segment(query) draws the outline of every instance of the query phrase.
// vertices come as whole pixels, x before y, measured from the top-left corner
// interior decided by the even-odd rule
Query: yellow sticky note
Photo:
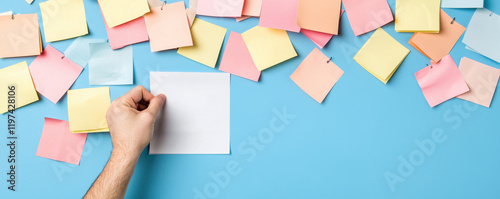
[[[51,42],[63,40],[77,37],[88,34],[88,30],[83,0],[51,0],[39,4],[41,11],[43,22],[45,37],[46,42]]]
[[[35,102],[39,100],[38,95],[35,89],[26,61],[7,67],[0,69],[0,113],[2,114],[12,109],[12,107],[8,107],[10,104],[14,105],[16,109],[29,104]],[[14,98],[14,101],[10,100]]]
[[[292,58],[298,56],[285,30],[281,30],[257,26],[243,33],[242,35],[251,55],[252,58],[258,70],[261,71],[271,67]]]
[[[381,28],[378,28],[374,33],[355,56],[353,59],[369,72],[385,84],[387,83],[402,62],[410,52],[407,48],[402,45]]]
[[[396,32],[425,32],[438,33],[440,30],[440,8],[441,0],[396,0],[395,28]]]
[[[204,21],[200,19],[196,18],[193,23],[191,30],[192,37],[193,41],[193,46],[179,48],[177,53],[207,66],[214,68],[217,62],[222,44],[224,40],[227,29],[221,27],[211,23]]]
[[[84,133],[105,132],[109,131],[106,119],[106,114],[108,109],[110,105],[110,98],[109,87],[100,87],[96,88],[89,88],[85,89],[69,90],[67,94],[68,96],[68,114],[70,129],[73,133]]]
[[[98,0],[103,16],[106,21],[107,25],[111,28],[125,23],[135,19],[142,16],[147,13],[150,12],[149,5],[147,0]]]

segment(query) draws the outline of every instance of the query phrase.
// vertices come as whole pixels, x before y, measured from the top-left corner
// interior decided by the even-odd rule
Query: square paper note
[[[0,114],[6,113],[9,109],[13,109],[8,106],[12,103],[8,103],[8,99],[14,97],[15,99],[15,108],[17,109],[21,107],[29,104],[39,100],[38,95],[35,89],[26,61],[24,61],[17,64],[7,67],[0,69]]]
[[[241,17],[243,8],[244,0],[200,0],[202,1],[198,1],[197,12],[198,16],[199,15],[218,17]]]
[[[358,36],[374,30],[380,27],[385,25],[394,20],[391,10],[386,0],[343,0],[343,2],[347,12],[347,16],[355,36]]]
[[[159,115],[155,124],[154,133],[150,145],[150,154],[230,154],[230,75],[226,73],[197,73],[175,72],[150,72],[150,85],[152,94],[156,95],[161,94],[166,94],[168,101]]]
[[[396,9],[395,30],[398,32],[425,32],[438,33],[440,30],[440,4],[441,0],[396,0]]]
[[[89,62],[89,85],[124,85],[133,84],[133,53],[132,46],[128,46],[121,49],[112,50],[110,46],[107,42],[103,42],[99,43],[93,43],[89,44],[91,55]]]
[[[258,81],[261,74],[261,72],[257,70],[257,68],[254,63],[246,45],[241,34],[235,32],[231,32],[227,44],[226,48],[219,67],[219,70],[226,72],[254,81]]]
[[[43,24],[46,42],[51,42],[63,40],[72,38],[77,37],[88,34],[88,30],[83,0],[50,0],[39,4],[43,20]]]
[[[442,0],[441,8],[483,8],[484,4],[484,0]]]
[[[110,105],[110,100],[109,87],[99,87],[97,88],[91,88],[72,90],[68,90],[68,115],[70,128],[71,132],[76,133],[84,133],[107,132],[109,131],[106,119],[106,114],[108,109]]]
[[[260,20],[259,21],[259,26],[270,28],[285,30],[295,32],[299,32],[301,28],[297,24],[297,16],[298,12],[299,0],[263,0],[262,4]]]
[[[301,28],[329,34],[338,35],[339,23],[341,8],[341,0],[299,0],[299,3],[297,19],[297,25]]]
[[[138,18],[118,26],[111,28],[107,25],[106,21],[104,21],[110,45],[113,50],[117,49],[133,44],[148,41],[149,39],[147,30],[144,17],[140,17]]]
[[[40,33],[37,14],[26,14],[22,15],[4,15],[0,16],[0,58],[18,57],[31,56],[39,55],[42,50]]]
[[[464,36],[463,41],[467,46],[471,48],[476,52],[481,54],[495,61],[500,63],[500,22],[500,16],[486,9],[477,9],[468,25],[467,29]]]
[[[470,89],[470,92],[465,93],[457,97],[489,108],[495,92],[498,82],[500,75],[500,70],[473,60],[466,57],[463,57],[460,63],[459,69],[465,80],[467,84]]]
[[[106,20],[106,24],[111,28],[125,23],[133,20],[140,17],[149,12],[150,12],[149,5],[147,0],[98,0],[98,2],[102,12],[104,20]]]
[[[90,54],[89,45],[91,43],[95,43],[106,42],[106,40],[102,39],[91,39],[84,37],[79,37],[73,41],[70,46],[66,49],[64,53],[66,57],[73,61],[75,63],[82,67],[86,66],[90,58]]]

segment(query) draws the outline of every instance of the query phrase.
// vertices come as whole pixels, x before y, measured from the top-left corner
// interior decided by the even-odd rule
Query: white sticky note
[[[464,36],[463,41],[469,48],[495,61],[500,63],[500,22],[500,16],[487,9],[481,8],[476,10],[468,26]]]

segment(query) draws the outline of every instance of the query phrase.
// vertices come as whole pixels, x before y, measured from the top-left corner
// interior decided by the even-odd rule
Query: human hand
[[[129,155],[135,155],[137,158],[151,140],[155,121],[159,111],[160,111],[166,100],[165,95],[161,94],[156,96],[152,95],[149,91],[142,86],[137,86],[121,97],[113,101],[106,115],[108,125],[113,145],[113,152],[118,152]]]

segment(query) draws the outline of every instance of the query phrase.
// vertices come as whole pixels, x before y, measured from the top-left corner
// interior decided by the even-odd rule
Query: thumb
[[[151,99],[151,100],[147,109],[143,110],[146,112],[148,112],[156,117],[163,106],[166,100],[166,96],[162,94],[160,94]]]

